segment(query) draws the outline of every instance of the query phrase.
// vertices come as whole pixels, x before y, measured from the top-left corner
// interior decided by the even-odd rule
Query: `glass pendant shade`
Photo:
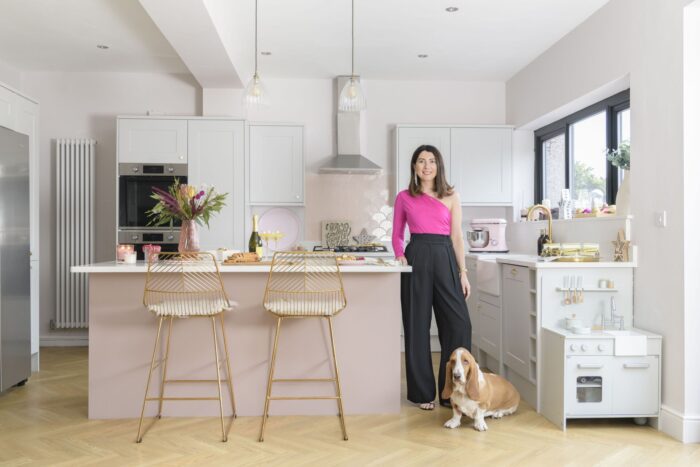
[[[339,96],[338,109],[344,112],[358,112],[366,108],[366,99],[359,80],[353,76],[344,85]]]
[[[270,105],[269,94],[261,81],[258,74],[256,72],[254,75],[246,86],[243,98],[244,104],[248,107],[265,107]]]

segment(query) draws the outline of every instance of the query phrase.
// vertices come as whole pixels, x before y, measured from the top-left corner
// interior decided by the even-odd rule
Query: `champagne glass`
[[[275,251],[278,251],[278,241],[284,237],[284,236],[285,235],[278,230],[271,234],[274,236],[272,237],[274,240],[274,247]]]
[[[270,256],[269,244],[269,241],[272,237],[274,235],[272,232],[264,231],[259,234],[265,243],[265,248],[263,256],[268,257]]]

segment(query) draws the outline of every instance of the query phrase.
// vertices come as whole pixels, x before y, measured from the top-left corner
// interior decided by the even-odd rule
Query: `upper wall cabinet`
[[[441,127],[412,125],[408,126],[399,125],[396,132],[397,193],[408,186],[410,175],[410,161],[413,153],[417,147],[427,144],[435,146],[443,156],[447,181],[459,192],[462,206],[506,206],[512,204],[512,150],[511,146],[512,128],[491,126],[447,126]]]
[[[5,127],[12,130],[16,130],[16,109],[17,101],[19,98],[14,92],[0,85],[0,126]]]
[[[436,147],[442,153],[446,168],[446,173],[450,175],[450,168],[451,164],[450,155],[450,128],[428,127],[424,128],[420,127],[399,127],[397,130],[397,168],[396,193],[408,188],[410,180],[412,155],[419,146],[428,144]]]
[[[304,205],[304,174],[305,170],[303,152],[303,125],[286,125],[252,124],[249,127],[249,200],[251,204]]]
[[[460,195],[463,205],[509,205],[512,201],[512,174],[511,147],[512,129],[506,128],[476,127],[472,128],[452,128],[451,132],[452,182]]]
[[[187,147],[188,123],[186,119],[118,118],[118,163],[160,163],[187,164]]]
[[[188,183],[196,185],[205,184],[215,187],[218,193],[228,193],[224,206],[221,211],[212,217],[208,227],[200,228],[200,248],[205,251],[222,247],[227,248],[233,247],[241,249],[244,244],[243,232],[244,218],[244,165],[245,143],[244,138],[245,130],[243,121],[198,119],[188,121]]]

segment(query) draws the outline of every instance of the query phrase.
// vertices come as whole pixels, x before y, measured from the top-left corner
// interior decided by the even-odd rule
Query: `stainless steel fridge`
[[[0,393],[13,386],[25,384],[31,374],[30,319],[30,308],[29,201],[29,143],[28,136],[0,127]]]

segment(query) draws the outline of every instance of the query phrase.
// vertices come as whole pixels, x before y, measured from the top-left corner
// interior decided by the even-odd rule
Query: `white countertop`
[[[140,261],[135,264],[125,264],[114,261],[95,263],[71,267],[71,273],[147,273],[146,262]],[[363,264],[359,265],[340,266],[340,270],[343,274],[352,273],[390,273],[411,272],[412,268],[409,266]],[[219,264],[220,273],[268,273],[270,269],[270,265],[225,265]]]
[[[613,339],[616,337],[612,334],[608,334],[603,330],[596,330],[592,331],[588,334],[577,334],[567,329],[559,327],[545,327],[541,328],[568,338],[566,339]],[[626,330],[639,335],[643,335],[650,339],[661,339],[663,336],[641,329],[636,328],[626,329]]]
[[[520,266],[525,266],[531,268],[555,269],[586,268],[623,268],[638,267],[635,261],[625,262],[599,261],[600,262],[557,262],[543,259],[534,255],[511,253],[477,253],[467,252],[464,256],[471,259],[484,260],[493,260],[499,263]]]

